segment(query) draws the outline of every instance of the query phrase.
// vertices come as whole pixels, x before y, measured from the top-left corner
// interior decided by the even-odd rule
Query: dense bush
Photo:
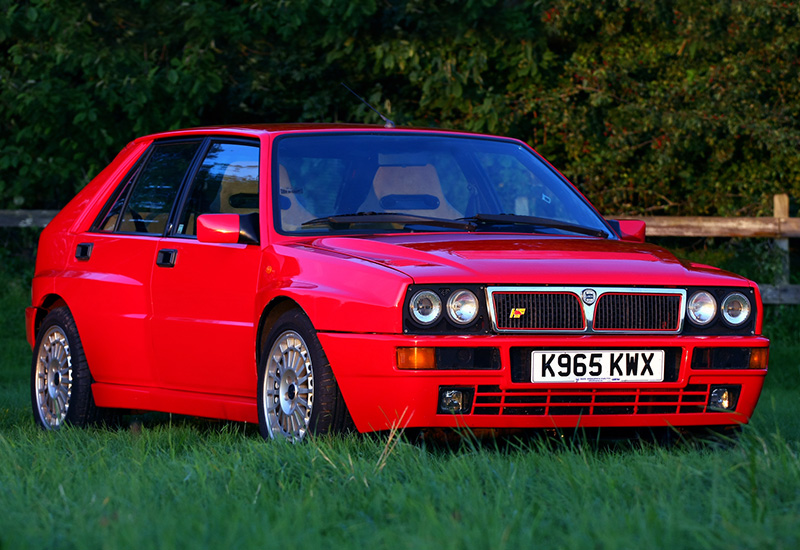
[[[347,0],[153,1],[0,0],[0,125],[0,208],[60,207],[128,141],[140,134],[190,125],[253,122],[306,121],[378,121],[338,84],[344,80],[398,123],[503,133],[526,140],[550,158],[606,213],[754,215],[771,209],[771,193],[785,190],[800,197],[800,125],[800,9],[796,3],[761,0],[561,0],[530,2],[515,0]]]

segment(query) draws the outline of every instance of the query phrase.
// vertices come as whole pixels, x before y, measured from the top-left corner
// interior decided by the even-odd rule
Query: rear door
[[[151,326],[152,308],[150,281],[158,243],[165,231],[167,221],[186,174],[203,140],[199,139],[156,142],[152,144],[121,182],[88,233],[77,236],[74,253],[76,274],[69,279],[75,287],[71,294],[86,297],[69,304],[78,324],[84,348],[96,382],[148,387],[157,383],[153,366]]]
[[[188,184],[184,198],[178,207],[167,236],[158,242],[152,280],[153,320],[153,345],[160,386],[166,389],[222,395],[256,397],[255,345],[255,294],[261,258],[260,245],[200,243],[196,238],[197,216],[206,213],[225,213],[248,214],[257,213],[259,206],[259,143],[254,141],[213,138],[206,143]]]

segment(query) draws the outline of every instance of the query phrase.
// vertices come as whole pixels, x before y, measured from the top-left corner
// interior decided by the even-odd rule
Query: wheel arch
[[[69,307],[64,299],[59,294],[49,294],[44,296],[39,306],[36,306],[35,314],[33,318],[32,331],[32,337],[34,341],[44,319],[50,312],[59,307],[66,307],[69,311]]]
[[[286,312],[293,309],[298,309],[307,315],[304,309],[294,299],[284,296],[279,296],[270,301],[265,307],[260,317],[258,325],[256,341],[256,365],[259,365],[262,351],[266,344],[266,340],[272,327],[280,317]]]

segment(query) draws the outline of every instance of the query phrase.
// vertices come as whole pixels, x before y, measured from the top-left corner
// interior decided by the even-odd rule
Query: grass
[[[738,445],[726,447],[704,445],[663,448],[647,444],[602,446],[578,442],[530,440],[480,444],[469,439],[454,449],[374,436],[319,438],[300,445],[264,443],[253,427],[158,415],[145,415],[123,429],[69,429],[47,434],[33,427],[28,386],[30,351],[24,340],[23,309],[29,299],[29,264],[0,257],[0,446],[0,548],[94,548],[273,547],[484,548],[800,548],[800,369],[800,346],[794,332],[800,313],[788,307],[768,311],[768,335],[773,336],[770,376],[752,424],[746,427]]]

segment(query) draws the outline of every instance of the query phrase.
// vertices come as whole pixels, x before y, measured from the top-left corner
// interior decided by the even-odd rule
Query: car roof
[[[208,134],[259,137],[270,134],[300,133],[307,132],[345,132],[362,131],[373,132],[377,131],[386,132],[410,132],[437,133],[453,135],[468,135],[475,136],[486,135],[461,131],[431,128],[401,127],[387,128],[381,125],[359,124],[307,123],[277,123],[275,124],[252,124],[211,126],[181,129],[156,133],[140,137],[135,141],[140,141],[173,137],[204,135]]]

